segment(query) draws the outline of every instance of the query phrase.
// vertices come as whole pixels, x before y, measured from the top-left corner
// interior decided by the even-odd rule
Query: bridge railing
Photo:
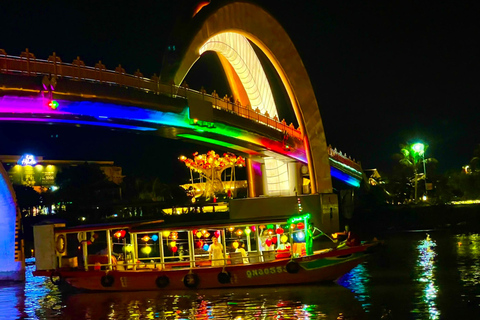
[[[38,76],[45,75],[78,80],[81,81],[90,81],[130,87],[162,94],[187,98],[201,99],[211,101],[213,106],[220,109],[227,110],[240,116],[250,119],[268,126],[285,133],[297,139],[304,139],[300,129],[293,126],[293,124],[287,125],[285,121],[280,121],[276,118],[272,118],[267,114],[262,114],[258,109],[254,110],[247,106],[243,106],[218,97],[215,93],[211,95],[180,86],[161,83],[158,77],[155,75],[151,78],[147,78],[138,70],[133,74],[127,74],[120,64],[115,70],[108,70],[100,60],[94,67],[87,66],[78,56],[72,63],[65,63],[54,53],[46,60],[36,58],[34,54],[28,51],[28,49],[19,56],[15,56],[7,55],[4,49],[0,49],[0,73],[17,74],[29,76]]]

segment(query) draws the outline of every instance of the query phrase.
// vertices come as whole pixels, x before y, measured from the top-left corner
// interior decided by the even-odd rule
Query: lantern
[[[219,238],[220,236],[220,230],[217,230],[214,232],[215,236],[215,237]]]
[[[146,246],[142,248],[141,251],[143,253],[147,255],[149,255],[151,253],[152,249],[150,246]]]
[[[272,245],[272,240],[269,238],[265,240],[265,243],[268,247]]]
[[[210,233],[208,232],[207,231],[204,235],[205,238],[209,238],[210,237]]]
[[[290,229],[295,229],[296,228],[296,224],[291,223],[293,224],[290,225]]]
[[[154,241],[157,241],[158,239],[158,235],[154,234],[156,235],[152,235],[151,239]]]
[[[286,243],[288,241],[288,237],[284,234],[283,234],[280,239],[282,243]]]
[[[275,244],[276,244],[278,239],[276,238],[278,237],[273,237],[272,239],[272,243]]]
[[[170,231],[163,231],[162,233],[163,237],[168,238],[170,234]]]
[[[204,244],[202,240],[199,240],[197,243],[197,247],[200,248],[202,248],[203,244]]]
[[[208,232],[206,231],[208,230],[204,229],[200,232],[204,235]]]
[[[250,235],[251,231],[252,230],[248,227],[246,227],[244,231],[246,235]]]
[[[126,231],[124,230],[118,230],[118,231],[114,233],[114,237],[116,237],[118,239],[125,237],[126,233]],[[95,238],[95,233],[93,237]]]
[[[238,229],[236,232],[237,235],[240,236],[244,233],[243,232],[241,229]]]
[[[255,226],[251,226],[250,228],[254,233],[256,229],[256,227]]]
[[[203,232],[198,231],[196,234],[197,238],[201,238],[203,234],[201,233]]]
[[[175,247],[176,245],[176,241],[172,241],[169,243],[170,247]]]
[[[235,228],[234,227],[230,227],[227,229],[231,232],[233,232]]]
[[[238,241],[234,241],[232,244],[233,248],[237,249],[239,246],[239,242]]]
[[[276,229],[276,234],[280,235],[284,233],[284,229],[280,227]]]
[[[301,230],[305,228],[305,224],[302,222],[298,222],[300,223],[297,223],[296,227]]]
[[[304,241],[305,239],[305,233],[302,231],[296,233],[295,234],[297,241]]]
[[[267,224],[267,229],[273,229],[274,228],[273,224],[269,224],[268,226]]]
[[[172,252],[175,253],[177,252],[178,248],[179,247],[173,246],[175,247],[171,247]]]
[[[261,225],[258,227],[262,230],[265,229],[265,225]]]
[[[203,247],[203,248],[206,252],[207,250],[208,252],[209,246],[208,244],[204,244]]]
[[[274,233],[273,229],[267,229],[267,234],[269,235],[273,235]]]
[[[149,241],[150,239],[151,238],[147,235],[146,235],[140,239],[143,240],[145,242]]]

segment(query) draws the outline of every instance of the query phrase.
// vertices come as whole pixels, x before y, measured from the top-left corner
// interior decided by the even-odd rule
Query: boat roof
[[[287,218],[283,217],[268,217],[268,220],[264,217],[260,217],[257,219],[238,219],[234,220],[230,219],[216,220],[211,220],[207,221],[203,220],[175,221],[165,221],[165,219],[144,221],[124,222],[109,223],[82,225],[67,227],[60,227],[55,229],[55,233],[69,233],[78,232],[99,231],[117,229],[129,229],[131,233],[149,232],[175,229],[192,230],[200,228],[209,228],[213,229],[217,228],[221,228],[233,225],[250,225],[255,224],[259,225],[264,224],[283,224],[287,223]]]

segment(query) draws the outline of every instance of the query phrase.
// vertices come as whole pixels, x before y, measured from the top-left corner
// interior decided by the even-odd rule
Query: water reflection
[[[33,265],[27,265],[27,283],[0,284],[0,319],[47,319],[85,320],[90,319],[233,319],[344,319],[352,320],[371,319],[438,319],[473,318],[480,313],[480,238],[479,234],[463,235],[452,235],[448,233],[433,233],[428,239],[424,233],[391,235],[386,241],[385,250],[380,254],[376,254],[344,276],[336,283],[319,285],[217,290],[168,292],[91,293],[87,294],[62,295],[48,278],[32,277]]]
[[[366,312],[370,311],[371,304],[368,289],[368,284],[370,276],[366,268],[366,263],[359,265],[355,268],[349,273],[340,278],[338,281],[339,284],[345,287],[355,294],[355,299],[361,302],[362,307]]]
[[[457,266],[461,281],[464,288],[464,294],[462,294],[462,299],[468,306],[475,305],[480,305],[480,234],[456,235],[457,251]]]
[[[29,260],[26,275],[27,279],[25,284],[14,283],[0,286],[0,319],[70,319],[74,320],[101,319],[131,319],[135,320],[146,319],[311,319],[368,319],[361,305],[356,299],[354,294],[345,288],[335,283],[318,285],[239,289],[207,290],[200,292],[189,290],[177,292],[154,292],[98,293],[62,295],[47,277],[32,277],[33,266]],[[356,287],[354,277],[349,277],[348,283]]]
[[[96,293],[72,295],[66,298],[63,316],[72,319],[97,319],[101,318],[112,319],[257,319],[337,319],[341,312],[350,317],[349,319],[365,319],[360,308],[356,307],[351,294],[341,286],[333,284],[324,286],[312,286],[273,288],[238,289],[224,290],[207,290],[201,293],[189,291],[164,294],[157,292],[111,293],[106,294]],[[339,308],[339,300],[346,304],[346,308]]]
[[[420,316],[423,314],[427,314],[429,319],[435,320],[440,318],[440,312],[437,307],[436,302],[438,291],[438,287],[435,282],[435,260],[436,254],[435,250],[436,246],[436,242],[427,234],[426,239],[419,241],[417,247],[418,253],[417,264],[415,267],[415,278],[418,284],[419,288],[417,295],[417,301],[415,301],[416,307],[413,311],[414,315],[416,313]]]

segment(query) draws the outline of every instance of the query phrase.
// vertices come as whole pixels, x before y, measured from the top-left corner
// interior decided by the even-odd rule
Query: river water
[[[48,278],[30,276],[34,265],[27,266],[27,282],[21,283],[0,284],[0,319],[216,319],[432,319],[480,319],[480,234],[417,231],[384,235],[385,243],[379,252],[334,283],[299,286],[241,289],[169,292],[96,293],[63,295],[50,282]]]

